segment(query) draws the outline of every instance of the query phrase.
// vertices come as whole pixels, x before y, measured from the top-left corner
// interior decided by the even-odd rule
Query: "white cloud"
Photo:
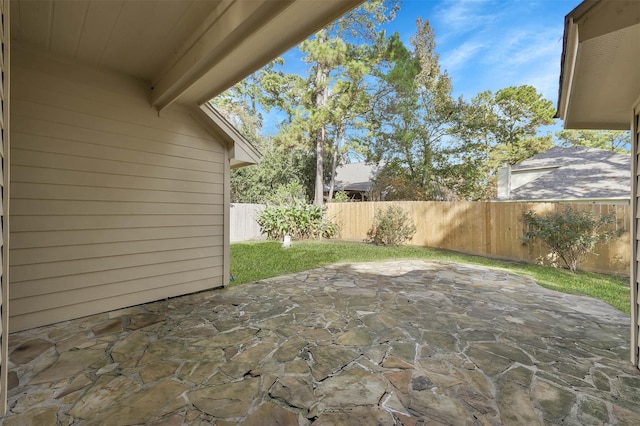
[[[579,0],[404,0],[403,5],[415,16],[429,18],[436,34],[437,51],[440,55],[440,65],[451,75],[455,94],[470,99],[483,90],[495,91],[505,87],[524,84],[532,85],[547,98],[553,101],[556,99],[562,42],[564,17]]]
[[[478,56],[477,54],[485,48],[485,44],[477,40],[473,40],[464,43],[460,46],[444,54],[440,61],[443,69],[450,71],[466,66],[473,58]]]
[[[441,3],[435,12],[435,18],[446,33],[451,33],[458,35],[464,33],[468,33],[483,27],[490,26],[498,17],[495,13],[491,13],[487,10],[487,6],[492,2],[489,0],[460,0],[458,1],[447,1]]]
[[[494,91],[509,86],[525,84],[532,85],[547,98],[554,101],[557,95],[559,64],[562,46],[562,22],[549,25],[545,22],[528,22],[524,25],[501,23],[492,28],[465,35],[461,45],[441,50],[443,68],[447,69],[453,77],[454,88],[461,89],[465,92],[472,89],[474,93],[465,93],[465,97],[470,98],[480,91],[489,89]]]
[[[558,40],[558,34],[562,34],[562,28],[546,28],[533,27],[526,29],[516,29],[508,30],[497,40],[495,40],[495,47],[487,57],[485,62],[497,64],[502,64],[505,66],[516,66],[525,65],[550,56],[560,52],[561,48],[561,44]]]
[[[517,84],[529,84],[535,87],[548,99],[555,100],[557,96],[557,90],[560,60],[562,45],[558,40],[558,34],[562,34],[562,30],[550,28],[545,29],[537,28],[532,28],[527,31],[519,30],[515,33],[505,35],[509,41],[496,49],[484,62],[492,71],[497,78],[517,82]]]

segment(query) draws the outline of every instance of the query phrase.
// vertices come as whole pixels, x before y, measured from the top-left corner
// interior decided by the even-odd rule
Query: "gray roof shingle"
[[[344,190],[349,191],[369,191],[373,185],[373,181],[382,167],[361,162],[358,163],[350,163],[339,166],[336,170],[335,187],[336,191]]]
[[[552,169],[531,182],[511,190],[510,200],[551,200],[574,199],[617,199],[630,197],[630,154],[620,154],[605,150],[591,148],[577,147],[567,148],[555,147],[547,151],[524,161],[512,167],[512,172],[540,169]]]

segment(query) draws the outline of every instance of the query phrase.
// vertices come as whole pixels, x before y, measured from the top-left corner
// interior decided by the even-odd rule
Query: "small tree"
[[[409,216],[401,207],[392,205],[385,210],[378,209],[375,214],[372,226],[367,233],[368,238],[367,241],[377,245],[381,245],[396,246],[401,244],[406,241],[411,240],[416,231],[416,228],[412,220]]]
[[[525,226],[523,238],[524,243],[528,243],[538,239],[555,255],[561,259],[571,272],[576,272],[579,263],[583,262],[588,254],[592,252],[597,243],[609,241],[614,236],[614,231],[604,229],[610,224],[614,223],[616,218],[612,215],[598,216],[586,211],[578,211],[567,207],[564,211],[550,213],[545,215],[539,215],[533,211],[524,212],[522,220]]]

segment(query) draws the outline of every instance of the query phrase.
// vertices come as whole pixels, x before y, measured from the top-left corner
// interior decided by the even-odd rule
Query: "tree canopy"
[[[631,148],[631,135],[630,131],[600,130],[562,130],[556,133],[560,146],[569,147],[579,146],[609,150],[614,152],[623,153],[629,153]]]
[[[441,66],[436,44],[435,31],[428,21],[417,18],[415,32],[407,46],[398,34],[386,35],[381,25],[392,19],[399,6],[398,0],[370,0],[335,23],[320,31],[298,46],[304,72],[290,73],[279,58],[211,102],[263,153],[262,164],[232,171],[232,201],[265,202],[275,193],[299,185],[310,201],[320,205],[334,194],[336,169],[341,164],[362,159],[381,166],[373,196],[381,199],[424,200],[485,200],[495,197],[496,170],[505,162],[512,165],[552,147],[555,143],[562,146],[588,146],[623,152],[629,148],[629,135],[623,132],[601,131],[560,131],[554,135],[541,129],[554,123],[555,108],[534,86],[526,85],[508,87],[495,91],[483,91],[470,99],[454,98],[452,79]],[[270,120],[271,133],[265,132],[265,116]]]

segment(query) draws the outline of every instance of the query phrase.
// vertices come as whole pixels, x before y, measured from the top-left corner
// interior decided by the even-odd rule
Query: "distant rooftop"
[[[381,166],[379,166],[362,162],[350,163],[339,166],[336,170],[335,191],[360,191],[364,192],[370,190],[373,185],[373,181],[381,168]]]
[[[621,154],[606,150],[592,148],[576,147],[565,148],[555,147],[545,152],[539,154],[516,165],[511,168],[511,188],[509,200],[542,200],[546,201],[567,200],[619,200],[630,199],[630,166],[631,156],[627,154]]]
[[[576,164],[595,163],[603,163],[610,164],[614,167],[625,166],[630,166],[630,154],[620,154],[612,151],[594,148],[578,147],[554,147],[544,152],[536,155],[517,164],[512,166],[512,170],[526,169],[531,168],[558,167]]]

